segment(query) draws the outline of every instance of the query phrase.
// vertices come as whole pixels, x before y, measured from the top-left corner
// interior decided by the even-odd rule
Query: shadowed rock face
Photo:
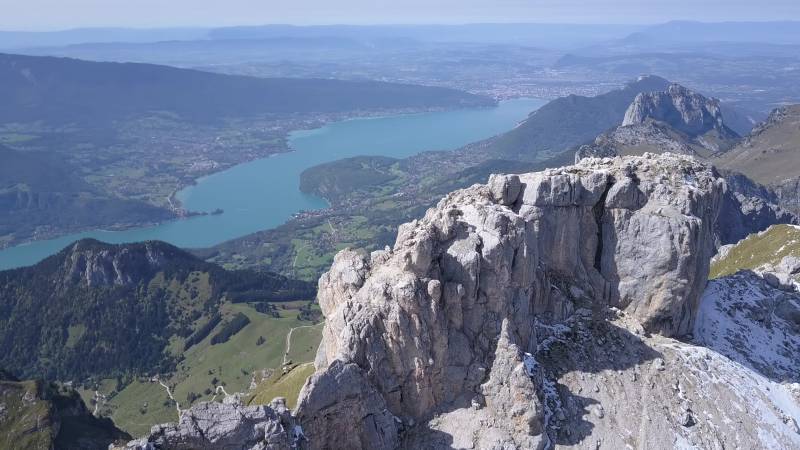
[[[725,185],[713,170],[686,156],[648,154],[638,157],[584,160],[574,166],[515,176],[493,176],[487,186],[478,185],[448,195],[422,219],[401,226],[395,247],[368,255],[348,250],[338,253],[330,271],[319,279],[319,301],[327,320],[316,362],[317,372],[301,391],[297,412],[312,448],[334,448],[328,444],[346,429],[362,447],[378,448],[454,446],[440,431],[448,428],[447,421],[434,425],[431,417],[455,417],[476,435],[480,448],[536,448],[552,444],[556,438],[548,426],[558,420],[552,398],[556,387],[546,381],[538,356],[566,322],[577,317],[602,317],[609,306],[620,309],[645,332],[676,336],[691,330],[714,247],[713,229]],[[355,421],[340,410],[344,399],[357,414]],[[363,380],[358,390],[349,385],[348,378]]]
[[[286,450],[297,447],[298,442],[302,439],[302,429],[295,426],[294,420],[286,407],[284,399],[278,398],[269,405],[243,406],[235,396],[229,396],[222,402],[203,402],[181,412],[180,422],[153,426],[147,437],[128,442],[124,449],[133,450],[153,450],[160,449],[183,450]]]
[[[758,184],[741,174],[723,172],[728,187],[726,191],[717,224],[717,231],[719,244],[726,245],[734,244],[751,234],[765,230],[774,224],[798,224],[798,218],[793,214],[779,206],[778,194],[767,187]]]

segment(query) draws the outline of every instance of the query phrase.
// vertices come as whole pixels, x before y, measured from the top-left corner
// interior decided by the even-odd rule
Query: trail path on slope
[[[298,258],[301,250],[309,244],[304,244],[299,247],[296,250],[295,256],[292,263],[292,270],[294,270]]]
[[[174,398],[170,388],[164,382],[159,379],[158,380],[159,384],[163,387],[164,387],[166,391],[169,398],[175,403],[178,417],[178,421],[179,423],[183,412],[180,407],[180,405],[176,399]]]
[[[288,362],[288,356],[291,349],[291,337],[294,331],[298,329],[305,328],[312,328],[317,325],[305,325],[291,328],[287,334],[286,341],[286,348],[283,359],[283,366],[286,366]]]

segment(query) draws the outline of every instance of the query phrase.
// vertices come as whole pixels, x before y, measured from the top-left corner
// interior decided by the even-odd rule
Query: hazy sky
[[[381,23],[543,22],[578,23],[653,23],[676,19],[691,19],[705,21],[748,20],[800,20],[800,0],[467,0],[173,0],[0,0],[0,30],[40,30],[92,26],[160,27],[165,26],[202,26],[279,23],[308,24],[348,23],[353,24]]]

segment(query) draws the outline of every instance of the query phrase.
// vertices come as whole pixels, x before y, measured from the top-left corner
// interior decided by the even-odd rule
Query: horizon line
[[[102,30],[154,31],[159,30],[210,30],[230,28],[292,27],[299,28],[330,27],[429,27],[433,26],[448,27],[491,25],[505,25],[509,26],[530,25],[596,26],[653,26],[674,23],[712,24],[757,24],[780,23],[800,23],[800,18],[796,19],[746,20],[733,20],[711,21],[680,19],[672,19],[664,21],[648,22],[580,22],[545,21],[470,21],[449,23],[445,22],[389,22],[359,23],[334,22],[326,23],[295,23],[283,22],[252,24],[226,25],[161,25],[157,26],[121,25],[94,25],[67,27],[59,27],[9,29],[0,28],[0,33],[55,33],[81,31]]]

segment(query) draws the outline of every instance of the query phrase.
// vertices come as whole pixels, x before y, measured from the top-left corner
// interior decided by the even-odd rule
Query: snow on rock
[[[776,288],[762,276],[752,272],[741,272],[734,275],[710,281],[701,301],[694,329],[695,341],[728,357],[733,360],[773,378],[796,382],[800,381],[800,293]]]

